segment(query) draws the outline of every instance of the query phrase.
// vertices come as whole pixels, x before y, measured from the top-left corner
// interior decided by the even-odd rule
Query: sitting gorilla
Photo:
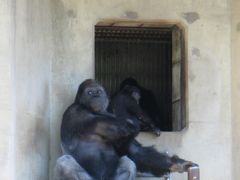
[[[56,171],[57,177],[60,177],[65,180],[70,179],[92,180],[133,179],[135,175],[134,172],[127,172],[135,167],[127,167],[132,165],[131,160],[126,157],[120,158],[120,157],[114,148],[115,143],[124,142],[127,140],[132,140],[139,130],[125,120],[117,119],[113,115],[108,113],[105,111],[108,105],[108,99],[103,87],[93,80],[85,80],[80,86],[75,101],[64,113],[61,128],[61,139],[64,152],[69,155],[60,158],[57,163]],[[127,175],[127,178],[122,178]]]
[[[157,128],[149,117],[142,109],[139,104],[139,99],[141,98],[141,94],[139,89],[138,88],[134,86],[126,85],[118,92],[116,94],[112,99],[109,107],[109,111],[114,113],[117,117],[121,117],[123,119],[132,119],[136,125],[140,126],[141,131],[142,130],[148,130],[152,131],[158,136],[159,136],[161,132],[159,128]]]
[[[156,150],[151,147],[143,147],[134,139],[140,130],[129,120],[118,118],[111,114],[106,112],[106,109],[108,105],[108,99],[106,93],[100,84],[93,80],[89,79],[84,81],[79,87],[75,102],[64,112],[61,128],[61,139],[63,150],[68,155],[64,155],[57,160],[55,171],[56,179],[59,180],[135,180],[135,168],[134,164],[131,160],[135,162],[138,170],[142,172],[149,172],[157,176],[161,176],[168,172],[183,172],[190,166],[194,164],[192,163],[181,159],[175,156],[171,157],[165,154],[157,152]]]

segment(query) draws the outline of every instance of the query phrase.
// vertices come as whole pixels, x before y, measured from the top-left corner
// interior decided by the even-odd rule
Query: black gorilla
[[[108,99],[103,87],[93,80],[85,80],[80,86],[75,101],[64,113],[61,128],[61,139],[63,148],[66,153],[71,155],[92,178],[98,180],[110,180],[115,178],[115,173],[119,164],[120,158],[114,148],[115,143],[132,139],[139,131],[135,127],[127,121],[119,119],[117,120],[113,115],[106,112],[106,109],[108,105]]]
[[[141,98],[141,94],[139,89],[138,88],[134,86],[126,85],[118,92],[116,94],[112,99],[109,108],[110,112],[113,112],[117,117],[121,117],[123,119],[132,119],[136,125],[140,126],[141,130],[148,130],[153,131],[158,137],[160,134],[160,129],[155,126],[151,119],[142,109],[139,104],[139,99]]]
[[[144,172],[150,172],[157,176],[161,176],[166,173],[174,171],[181,172],[185,171],[193,163],[177,158],[179,157],[170,157],[165,154],[157,152],[156,150],[151,147],[143,147],[133,138],[138,134],[139,130],[131,120],[124,120],[106,112],[106,109],[108,105],[108,99],[103,87],[93,80],[85,80],[79,87],[75,102],[64,112],[61,128],[61,138],[63,149],[67,155],[60,157],[57,162],[56,168],[57,176],[62,180],[117,180],[133,180],[135,177],[135,173],[131,178],[129,172],[124,174],[122,169],[128,170],[133,167],[131,163],[129,163],[131,158],[135,163],[139,171]],[[123,155],[127,155],[130,159],[125,156],[122,158]],[[125,165],[127,164],[131,164],[131,166]]]
[[[140,97],[139,102],[140,107],[144,110],[154,123],[155,124],[159,123],[159,111],[160,109],[155,97],[152,91],[149,90],[145,88],[140,85],[139,84],[134,78],[129,77],[122,81],[120,85],[120,90],[124,88],[126,86],[133,86],[137,87],[140,91],[141,95],[141,99]]]

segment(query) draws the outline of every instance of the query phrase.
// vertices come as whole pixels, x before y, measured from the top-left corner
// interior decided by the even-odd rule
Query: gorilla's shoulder
[[[81,108],[79,104],[75,103],[74,103],[68,107],[65,112],[66,113],[75,113],[77,111],[81,110]]]
[[[63,115],[63,117],[68,116],[76,115],[82,113],[83,111],[83,110],[79,104],[75,103],[73,103],[73,104],[69,106],[66,110]]]
[[[75,118],[79,119],[80,118],[82,119],[83,117],[87,117],[86,118],[90,116],[88,115],[91,115],[88,110],[77,103],[73,103],[73,104],[69,106],[66,110],[63,115],[63,119],[67,119],[65,118],[70,119],[68,118],[72,119],[76,119]]]

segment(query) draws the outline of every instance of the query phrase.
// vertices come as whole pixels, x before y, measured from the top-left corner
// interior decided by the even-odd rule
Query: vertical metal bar
[[[158,94],[157,98],[158,106],[159,109],[157,110],[159,111],[157,124],[160,128],[162,131],[164,126],[163,115],[163,107],[162,107],[164,103],[164,98],[163,91],[164,93],[163,86],[163,80],[162,80],[164,75],[163,72],[163,65],[164,61],[163,56],[163,45],[161,41],[159,40],[157,43],[158,48],[159,50],[157,58],[158,60],[158,78],[158,83],[157,81],[158,87],[157,85]]]
[[[131,76],[133,76],[140,84],[148,89],[151,89],[157,98],[157,102],[161,106],[159,114],[161,121],[157,122],[164,130],[171,130],[171,126],[169,127],[171,120],[171,103],[169,99],[171,94],[171,53],[171,39],[169,39],[170,30],[165,29],[145,28],[142,29],[129,27],[96,27],[96,45],[95,56],[96,78],[99,79],[110,93],[116,91],[117,87],[124,78]]]
[[[168,83],[169,99],[168,98],[169,104],[168,109],[169,109],[168,113],[168,117],[169,125],[171,129],[172,132],[173,128],[172,130],[173,127],[172,122],[172,37],[169,42],[169,39],[167,44],[168,46],[167,50],[168,48],[168,78],[169,76]]]
[[[181,106],[181,115],[182,115],[181,119],[182,129],[186,126],[186,122],[187,116],[186,112],[187,108],[186,97],[186,91],[187,83],[186,76],[187,78],[186,63],[186,56],[185,58],[186,51],[184,34],[183,30],[180,31],[181,39],[181,80],[180,78],[181,84],[181,99],[182,97]]]
[[[145,45],[144,47],[144,42],[143,41],[139,41],[139,58],[140,60],[139,61],[141,65],[140,68],[141,66],[141,72],[144,72],[144,68],[145,70],[144,65],[145,67],[143,53],[144,49]],[[141,82],[145,81],[144,80],[143,73],[139,73],[139,79],[137,79]]]
[[[168,130],[167,123],[167,118],[166,107],[167,91],[167,87],[166,80],[167,82],[166,71],[167,64],[166,49],[164,41],[162,44],[162,60],[163,58],[162,64],[162,68],[160,69],[164,72],[162,72],[163,76],[161,77],[162,85],[163,95],[164,93],[163,100],[161,108],[162,106],[162,115],[163,129]]]
[[[188,170],[188,180],[200,180],[200,171],[198,166],[192,166],[194,167],[189,167]]]

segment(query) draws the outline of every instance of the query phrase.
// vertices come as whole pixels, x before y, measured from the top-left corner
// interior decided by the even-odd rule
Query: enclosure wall
[[[62,115],[64,111],[73,101],[79,84],[85,79],[90,77],[94,77],[94,24],[105,19],[146,20],[173,20],[183,23],[186,30],[187,52],[187,75],[188,89],[187,93],[188,115],[188,127],[181,132],[169,133],[164,133],[158,138],[152,136],[147,134],[143,134],[138,138],[147,145],[154,145],[160,150],[167,151],[171,154],[175,153],[185,158],[199,163],[201,168],[201,180],[209,179],[220,180],[231,179],[232,175],[231,169],[232,161],[231,157],[232,153],[231,148],[231,87],[230,83],[231,79],[231,40],[230,2],[227,0],[198,0],[194,1],[186,0],[181,1],[175,0],[166,1],[152,0],[147,1],[143,0],[93,0],[89,1],[81,0],[52,0],[51,12],[53,13],[54,49],[54,57],[52,63],[52,75],[51,92],[52,104],[51,129],[51,149],[50,171],[51,173],[56,159],[60,153],[60,142],[59,131]],[[176,175],[175,179],[179,180],[187,178],[184,176]]]

